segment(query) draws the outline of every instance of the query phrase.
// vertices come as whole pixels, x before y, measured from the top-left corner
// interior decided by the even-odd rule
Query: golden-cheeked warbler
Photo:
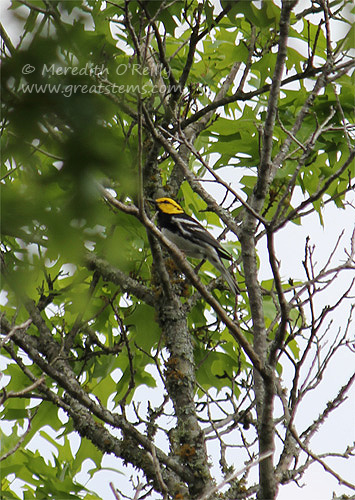
[[[164,197],[153,200],[148,200],[154,203],[158,211],[158,225],[164,236],[172,242],[182,251],[188,256],[199,259],[207,259],[221,274],[228,284],[232,292],[236,295],[239,291],[238,287],[234,279],[224,265],[222,259],[232,260],[231,256],[211,234],[197,221],[185,213],[181,206],[175,201],[167,197]]]

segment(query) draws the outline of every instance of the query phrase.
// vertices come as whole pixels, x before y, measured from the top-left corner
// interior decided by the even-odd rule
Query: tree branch
[[[300,203],[297,207],[290,211],[286,218],[278,223],[274,227],[276,231],[283,227],[287,222],[299,217],[301,217],[305,214],[302,214],[301,210],[320,198],[328,189],[334,181],[338,180],[341,175],[351,164],[355,157],[355,149],[353,149],[350,154],[348,158],[340,168],[326,180],[321,188],[317,190],[314,194],[309,196],[307,199]]]
[[[263,203],[265,197],[271,180],[271,156],[273,141],[273,133],[276,116],[277,106],[281,84],[281,79],[287,54],[287,44],[291,11],[298,1],[292,0],[283,0],[282,5],[280,23],[280,31],[278,47],[278,52],[269,96],[268,105],[262,141],[263,142],[257,181],[254,191],[255,197]]]
[[[154,295],[151,290],[136,280],[125,274],[125,273],[111,265],[105,260],[89,252],[85,257],[85,264],[89,270],[96,271],[105,281],[109,281],[119,286],[123,293],[131,294],[140,299],[150,306],[154,307]]]
[[[340,484],[344,485],[353,490],[355,490],[355,484],[351,483],[343,478],[338,474],[330,467],[318,456],[314,453],[306,446],[302,442],[293,426],[291,426],[290,429],[294,438],[302,450],[308,455],[315,461],[319,463],[324,469],[327,472],[337,479]]]
[[[272,271],[281,312],[281,320],[274,340],[271,345],[269,357],[269,361],[272,366],[275,366],[276,360],[276,354],[277,350],[281,349],[284,341],[285,340],[287,323],[289,319],[289,309],[283,290],[276,257],[274,245],[274,234],[272,230],[267,230],[267,243],[269,260]]]
[[[40,353],[33,344],[31,336],[27,334],[24,335],[16,331],[12,336],[13,341],[21,348],[40,369],[59,384],[67,393],[64,400],[66,404],[65,411],[73,417],[79,418],[76,412],[76,408],[84,412],[83,415],[90,415],[90,412],[104,422],[116,428],[120,429],[132,439],[150,453],[152,444],[150,440],[138,431],[135,426],[131,424],[122,416],[111,412],[94,402],[81,386],[77,380],[76,374],[72,371],[67,360],[63,356],[59,358],[59,345],[51,338],[41,342],[41,349]],[[160,462],[164,464],[181,477],[189,481],[193,481],[193,475],[184,467],[180,465],[172,458],[164,454],[160,449],[156,449],[156,454]],[[9,327],[4,318],[2,316],[1,323],[3,328]],[[110,436],[109,443],[116,443],[114,447],[118,446],[115,438]],[[42,334],[46,325],[38,324]],[[102,429],[93,419],[92,421],[95,428]],[[101,439],[101,446],[104,446],[104,440]],[[32,317],[34,324],[38,322]],[[90,433],[84,435],[87,437],[91,436]],[[56,352],[58,356],[52,358]],[[85,420],[83,424],[85,427]],[[97,443],[99,443],[99,437]]]

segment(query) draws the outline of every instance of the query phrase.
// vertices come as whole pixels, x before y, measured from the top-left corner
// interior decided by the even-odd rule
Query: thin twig
[[[355,490],[355,484],[351,483],[343,478],[330,467],[318,456],[314,453],[306,446],[303,443],[299,437],[294,427],[290,426],[291,432],[294,438],[297,442],[301,449],[315,461],[319,463],[323,467],[325,471],[329,473],[338,480],[339,484],[344,485],[353,490]]]
[[[277,230],[281,229],[287,222],[304,215],[301,210],[320,198],[327,190],[333,182],[337,180],[341,175],[351,164],[355,157],[355,149],[353,149],[350,154],[348,158],[340,168],[324,182],[323,186],[305,200],[298,205],[297,207],[290,211],[286,218],[279,222],[274,226],[274,229]]]
[[[160,464],[157,458],[156,453],[155,447],[152,443],[151,454],[151,456],[154,467],[154,469],[156,473],[157,480],[163,494],[163,499],[165,500],[169,497],[168,496],[169,491],[167,486],[164,481],[162,476]]]
[[[250,470],[253,467],[257,465],[264,460],[272,456],[274,452],[272,450],[263,454],[257,459],[243,468],[230,475],[223,481],[213,488],[198,498],[198,500],[207,500],[213,495],[219,491],[225,486],[232,481],[245,472]]]
[[[31,426],[32,420],[36,413],[37,413],[37,408],[31,416],[30,410],[28,410],[28,425],[26,430],[20,437],[18,441],[15,446],[3,455],[0,458],[0,462],[6,459],[10,456],[14,454],[20,447],[24,441],[26,437],[31,430]]]
[[[13,327],[9,333],[6,336],[0,343],[0,350],[7,342],[17,331],[22,330],[25,332],[31,324],[32,323],[32,319],[28,319],[23,323],[19,325]]]
[[[3,26],[1,22],[0,24],[0,36],[2,39],[5,45],[8,49],[11,55],[13,55],[14,54],[16,50],[12,43]]]
[[[285,298],[278,266],[274,245],[274,233],[271,231],[267,231],[267,243],[269,260],[273,275],[279,303],[281,311],[281,320],[274,340],[271,346],[269,358],[271,364],[274,366],[276,359],[276,353],[278,349],[281,349],[286,335],[286,328],[289,317],[289,307]]]
[[[183,131],[181,131],[181,136],[184,143],[201,163],[210,173],[214,177],[217,182],[225,187],[227,191],[228,191],[257,219],[265,226],[268,226],[268,221],[265,219],[257,212],[252,208],[248,202],[247,202],[233,189],[216,173],[214,169],[209,166],[204,160],[199,152],[195,148],[192,144],[188,142],[185,135]]]
[[[115,498],[115,500],[120,500],[120,497],[112,482],[110,482],[109,485]]]
[[[39,387],[43,383],[45,379],[44,375],[43,375],[38,379],[34,382],[34,383],[18,392],[12,392],[14,391],[6,392],[5,388],[3,391],[3,395],[0,399],[0,404],[3,404],[6,399],[11,398],[23,397],[29,394],[33,390]]]

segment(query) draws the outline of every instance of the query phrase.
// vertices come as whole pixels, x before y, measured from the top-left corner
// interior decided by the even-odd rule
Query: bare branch
[[[339,179],[342,173],[346,171],[351,164],[355,157],[355,149],[353,149],[350,154],[348,158],[340,168],[333,174],[327,178],[322,187],[317,190],[314,194],[309,196],[307,199],[300,203],[297,207],[290,211],[286,218],[275,225],[275,230],[278,230],[286,224],[286,222],[294,219],[303,216],[302,210],[310,204],[317,200],[326,192],[333,182]]]
[[[13,335],[17,332],[21,330],[24,332],[25,332],[32,323],[32,319],[28,319],[23,323],[19,325],[13,327],[9,333],[6,336],[0,343],[0,349],[4,348],[3,347]]]
[[[213,495],[219,491],[225,486],[232,481],[245,472],[250,470],[253,467],[257,465],[264,460],[272,456],[274,451],[269,451],[264,453],[257,459],[252,462],[241,469],[228,476],[225,480],[203,495],[197,500],[207,500]]]
[[[179,85],[175,78],[173,74],[172,69],[167,60],[162,40],[160,35],[159,30],[155,22],[155,20],[158,16],[161,11],[164,7],[166,3],[164,0],[155,14],[154,18],[151,17],[146,6],[145,2],[140,2],[140,4],[144,10],[146,14],[150,24],[153,28],[159,52],[159,59],[166,71],[170,84],[173,88],[177,89]],[[181,93],[182,88],[180,88]]]
[[[280,216],[281,210],[286,210],[285,206],[285,202],[288,196],[293,193],[294,188],[300,171],[302,167],[303,167],[321,134],[325,131],[327,125],[334,115],[335,111],[332,107],[328,116],[315,132],[311,134],[309,138],[302,147],[303,151],[304,151],[292,176],[278,205],[277,209],[273,217],[271,224],[275,224],[275,222]],[[288,132],[291,138],[298,143],[292,132]]]
[[[3,455],[0,458],[0,462],[3,461],[16,452],[20,447],[31,430],[31,424],[32,420],[36,413],[36,409],[32,415],[31,414],[30,410],[28,410],[28,423],[27,428],[24,433],[20,436],[18,441],[15,446]]]
[[[271,365],[274,365],[276,361],[276,351],[282,347],[286,334],[286,328],[289,317],[289,308],[284,294],[275,253],[274,242],[274,235],[272,231],[267,231],[267,241],[269,260],[273,275],[277,293],[279,303],[281,310],[281,320],[276,334],[270,350],[269,358]]]
[[[300,439],[306,438],[305,443],[308,443],[312,436],[317,432],[319,428],[324,422],[331,412],[338,408],[346,398],[345,399],[345,395],[349,390],[353,384],[355,380],[355,374],[353,374],[340,390],[336,397],[327,403],[327,405],[325,409],[313,423],[300,435]]]
[[[112,482],[110,482],[109,485],[114,496],[115,500],[120,500],[120,497]]]
[[[190,39],[188,55],[187,54],[185,65],[182,72],[179,81],[180,90],[184,88],[188,78],[193,62],[197,44],[199,40],[198,33],[200,25],[201,16],[202,10],[202,4],[199,4],[196,10],[195,21],[195,26],[193,27]]]
[[[343,478],[337,473],[329,466],[318,456],[314,453],[306,446],[303,443],[299,437],[294,427],[290,425],[290,429],[294,438],[302,450],[308,455],[315,461],[319,463],[324,469],[327,472],[337,479],[339,483],[346,486],[351,489],[355,491],[355,484],[351,483]]]
[[[26,396],[32,392],[30,391],[32,391],[42,385],[46,377],[42,376],[32,384],[29,386],[21,390],[22,391],[14,392],[13,391],[7,392],[4,388],[2,397],[0,399],[0,404],[4,403],[6,399],[10,398],[14,398]]]
[[[163,479],[159,462],[156,455],[155,447],[152,444],[151,452],[151,456],[154,466],[156,473],[157,479],[159,483],[161,490],[163,494],[163,498],[164,500],[168,498],[168,494],[169,492],[168,488]]]
[[[269,96],[267,113],[263,133],[263,144],[261,154],[260,163],[258,169],[258,177],[255,189],[255,198],[263,200],[266,194],[270,181],[270,176],[271,172],[270,168],[272,144],[273,144],[273,132],[276,115],[277,106],[281,84],[281,80],[287,53],[287,44],[291,11],[296,4],[296,1],[284,0],[282,4],[280,23],[279,27],[280,31],[278,47],[278,53],[276,62]]]
[[[14,54],[16,50],[12,43],[3,26],[1,22],[0,24],[0,36],[2,39],[5,45],[9,51],[12,56]]]
[[[338,110],[341,115],[342,119],[342,123],[345,137],[347,142],[348,149],[350,154],[352,150],[352,146],[351,142],[347,125],[347,121],[345,117],[343,109],[340,102],[337,90],[335,85],[333,85],[333,91],[336,99],[337,105]]]

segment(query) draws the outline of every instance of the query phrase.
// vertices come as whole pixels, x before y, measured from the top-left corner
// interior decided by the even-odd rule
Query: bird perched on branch
[[[231,290],[235,294],[239,293],[239,289],[233,277],[224,265],[222,259],[232,260],[231,256],[211,234],[197,221],[185,213],[181,206],[177,202],[170,198],[166,197],[162,197],[154,200],[147,200],[155,204],[158,211],[158,224],[164,236],[176,245],[182,251],[188,256],[199,259],[207,259],[221,274],[228,284]]]

